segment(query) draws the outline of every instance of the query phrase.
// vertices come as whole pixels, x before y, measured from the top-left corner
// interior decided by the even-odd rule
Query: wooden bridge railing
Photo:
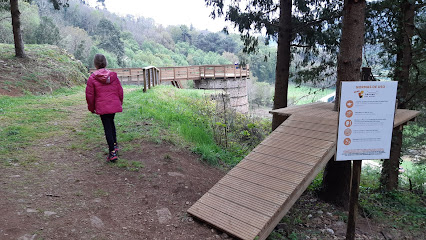
[[[249,65],[199,65],[197,66],[187,66],[165,67],[161,67],[157,68],[152,66],[143,68],[114,68],[109,70],[116,72],[123,84],[131,83],[140,85],[143,82],[144,90],[145,91],[153,86],[160,84],[162,82],[170,81],[175,87],[181,88],[180,80],[194,80],[209,79],[224,78],[222,79],[233,78],[235,79],[243,77],[249,77],[250,73]],[[90,73],[92,73],[97,69],[90,69]]]
[[[143,90],[144,92],[152,86],[155,86],[161,83],[160,76],[160,71],[157,67],[149,66],[150,67],[138,68],[114,68],[108,69],[117,73],[117,75],[123,84],[135,83],[139,85],[143,84],[144,88]],[[90,69],[90,74],[97,70],[95,69]]]
[[[200,65],[198,66],[169,67],[160,67],[161,81],[186,80],[197,80],[209,78],[225,78],[223,79],[230,78],[249,77],[249,65],[212,65]]]

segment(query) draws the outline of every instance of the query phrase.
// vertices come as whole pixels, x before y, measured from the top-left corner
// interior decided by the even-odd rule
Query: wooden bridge
[[[336,149],[337,121],[337,112],[333,111],[334,103],[315,103],[300,106],[296,106],[270,111],[274,114],[286,119],[282,124],[224,177],[194,204],[187,212],[194,216],[209,223],[233,236],[246,240],[264,240],[279,222],[335,153]],[[420,112],[416,111],[398,109],[395,116],[394,127],[399,126],[416,117]]]
[[[123,84],[143,84],[145,91],[153,86],[166,82],[170,82],[174,87],[182,88],[182,85],[181,81],[186,80],[216,79],[221,78],[221,79],[249,77],[250,74],[249,65],[199,65],[197,66],[186,66],[164,67],[155,67],[153,66],[141,68],[112,68],[111,71],[117,72],[117,74]],[[92,73],[97,69],[90,69],[90,73]]]

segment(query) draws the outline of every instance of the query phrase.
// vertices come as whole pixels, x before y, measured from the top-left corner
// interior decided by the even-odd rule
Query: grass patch
[[[121,158],[120,158],[115,162],[117,163],[111,163],[115,165],[119,168],[123,168],[127,170],[137,172],[144,167],[143,163],[142,163],[138,161],[129,161],[125,159]]]
[[[49,93],[50,94],[55,90],[64,87],[71,87],[77,85],[83,84],[88,77],[87,70],[81,62],[74,59],[74,57],[56,46],[44,45],[26,44],[25,47],[27,58],[18,58],[14,57],[14,44],[4,44],[0,43],[0,59],[4,62],[5,66],[0,69],[0,73],[4,77],[0,80],[0,84],[6,91],[15,94],[27,94],[27,93],[40,95]]]
[[[17,158],[18,162],[23,161],[27,155],[24,150],[31,145],[38,144],[44,140],[61,134],[65,134],[66,130],[61,127],[61,121],[69,116],[72,112],[63,108],[62,104],[66,102],[70,105],[80,104],[84,96],[75,94],[69,97],[63,93],[55,93],[55,95],[41,96],[36,96],[28,95],[21,97],[0,96],[0,139],[2,139],[2,143],[0,146],[0,150],[4,155],[6,159]],[[80,86],[79,90],[82,91]],[[77,91],[75,89],[71,91]]]
[[[425,220],[426,218],[426,208],[420,196],[406,191],[396,191],[388,193],[383,193],[367,191],[361,191],[360,196],[360,205],[362,208],[363,214],[367,217],[373,218],[381,222],[388,222],[393,228],[404,229],[411,231],[423,231],[426,226]]]
[[[116,115],[117,140],[125,146],[124,151],[138,148],[136,140],[144,139],[159,143],[166,142],[182,147],[187,147],[198,153],[208,162],[213,165],[219,165],[232,166],[239,162],[245,154],[236,143],[227,150],[217,145],[212,128],[212,118],[208,113],[214,111],[214,104],[209,101],[205,91],[177,89],[165,86],[158,86],[145,93],[139,88],[125,86],[124,112]],[[0,96],[0,136],[3,141],[0,149],[10,160],[12,156],[19,158],[24,156],[25,149],[46,139],[63,134],[72,134],[74,140],[68,144],[71,150],[83,152],[90,150],[106,148],[103,129],[101,122],[98,115],[85,112],[83,121],[76,127],[68,127],[62,122],[73,114],[72,106],[85,104],[84,93],[84,86],[80,86],[69,89],[60,89],[49,95],[39,96],[29,95],[17,97]],[[2,161],[9,166],[11,161]],[[104,158],[103,154],[99,154],[98,158]]]
[[[315,102],[319,100],[321,98],[325,96],[334,92],[335,92],[335,89],[323,89],[304,86],[298,86],[293,84],[289,84],[288,89],[288,95],[289,105],[293,104],[298,105],[300,105]]]
[[[210,124],[210,119],[206,112],[213,108],[211,104],[205,100],[204,91],[175,89],[167,86],[158,86],[145,93],[140,89],[126,94],[124,104],[124,113],[117,114],[118,134],[118,138],[124,141],[129,142],[135,139],[147,138],[159,143],[163,141],[168,142],[183,147],[190,147],[195,152],[201,154],[203,159],[214,165],[218,165],[221,161],[230,163],[238,161],[237,157],[217,146],[214,140],[213,133]]]
[[[391,227],[413,231],[420,231],[426,227],[426,206],[422,199],[422,194],[417,194],[407,191],[405,186],[401,186],[400,190],[392,192],[380,192],[379,189],[380,168],[373,166],[367,165],[363,167],[362,171],[359,201],[361,208],[361,213],[380,222],[386,222],[392,225]],[[400,181],[403,181],[404,176],[400,174]]]

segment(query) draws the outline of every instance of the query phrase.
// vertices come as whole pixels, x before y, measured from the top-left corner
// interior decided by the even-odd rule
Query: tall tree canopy
[[[119,66],[123,66],[124,47],[124,43],[121,41],[120,36],[121,35],[119,30],[112,22],[107,19],[101,19],[97,27],[96,35],[97,33],[99,43],[98,44],[99,47],[113,53],[117,56]]]
[[[424,94],[426,87],[425,55],[426,37],[424,34],[425,28],[425,3],[421,0],[384,0],[370,3],[370,8],[368,21],[370,22],[367,34],[367,40],[373,44],[378,44],[382,46],[381,55],[386,55],[386,61],[383,61],[383,65],[388,68],[392,69],[390,76],[394,81],[398,81],[398,89],[397,94],[398,108],[411,108],[424,110]],[[399,165],[402,145],[402,130],[398,128],[393,131],[391,151],[390,159],[383,162],[381,181],[382,188],[386,190],[396,190],[398,186]]]
[[[0,7],[5,8],[10,8],[12,21],[12,26],[14,39],[15,49],[15,53],[16,57],[22,57],[20,58],[26,57],[26,55],[24,49],[24,44],[22,36],[21,27],[21,21],[20,17],[21,13],[19,9],[19,7],[18,0],[10,0],[10,5],[5,5],[4,3],[8,1],[6,0],[1,0],[2,5],[1,3]],[[54,9],[58,10],[62,7],[69,7],[68,0],[49,0],[49,2],[53,5]],[[31,0],[25,0],[23,1],[31,2]],[[99,3],[99,1],[103,2],[103,0],[97,0]]]
[[[205,0],[207,6],[214,7],[211,16],[214,18],[221,16],[225,16],[225,20],[232,22],[234,26],[239,32],[244,43],[244,52],[253,52],[257,51],[258,40],[257,34],[264,34],[267,42],[271,40],[278,42],[276,74],[275,82],[274,109],[279,108],[287,107],[287,93],[289,78],[289,71],[291,59],[291,53],[299,51],[304,53],[304,59],[299,64],[303,66],[311,65],[309,71],[301,72],[300,77],[296,79],[300,82],[307,81],[306,76],[313,76],[312,73],[316,73],[316,79],[320,78],[318,72],[325,72],[333,63],[332,59],[327,58],[321,59],[321,64],[314,66],[310,60],[313,54],[322,50],[328,51],[331,53],[336,52],[338,37],[336,33],[337,25],[341,12],[341,1],[324,0],[300,1],[284,0],[277,1],[269,0],[246,1],[234,0],[227,1],[221,0]],[[274,116],[272,128],[275,128],[282,122]]]

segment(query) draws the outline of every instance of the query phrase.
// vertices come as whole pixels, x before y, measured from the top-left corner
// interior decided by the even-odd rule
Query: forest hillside
[[[14,96],[29,93],[38,95],[42,94],[51,93],[55,90],[61,88],[84,84],[88,76],[87,69],[81,62],[76,60],[73,55],[69,54],[64,50],[56,46],[48,45],[37,45],[27,44],[26,47],[28,58],[14,58],[14,46],[11,44],[0,44],[0,95],[10,95]]]
[[[181,25],[165,27],[156,23],[153,19],[128,15],[124,17],[114,14],[103,8],[89,6],[84,1],[70,0],[68,7],[55,10],[52,4],[47,0],[38,0],[29,2],[19,0],[21,15],[23,38],[25,44],[44,44],[55,45],[67,51],[88,68],[93,67],[93,56],[97,53],[103,53],[107,58],[110,68],[126,67],[165,66],[180,66],[212,64],[232,64],[242,61],[251,64],[252,74],[263,81],[272,83],[274,81],[276,56],[272,53],[276,52],[276,46],[266,46],[261,41],[259,50],[257,54],[247,55],[242,52],[243,44],[238,34],[225,34],[221,32],[214,33],[206,30],[199,30],[189,26]],[[13,37],[11,26],[10,11],[0,7],[0,42],[13,44]],[[265,56],[271,56],[265,63]]]

